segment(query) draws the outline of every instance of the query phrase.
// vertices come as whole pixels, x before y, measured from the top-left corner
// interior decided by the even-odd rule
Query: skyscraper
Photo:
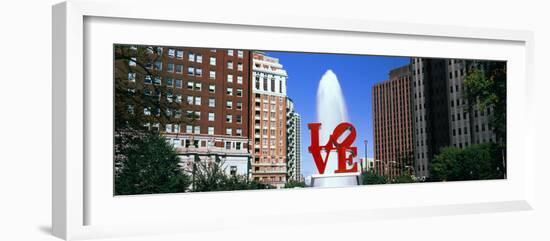
[[[289,180],[302,181],[301,170],[301,118],[294,108],[294,104],[289,97],[287,100],[287,177]]]
[[[411,84],[410,69],[409,64],[401,67],[391,70],[389,74],[389,79],[373,85],[372,96],[374,127],[374,159],[378,163],[374,163],[375,170],[379,173],[386,176],[391,179],[403,174],[403,171],[412,168],[412,114],[410,106]]]
[[[253,133],[253,160],[251,164],[252,168],[252,178],[263,183],[272,185],[279,188],[284,187],[287,176],[287,157],[286,150],[287,134],[286,127],[287,123],[286,106],[287,99],[286,90],[286,86],[287,74],[277,58],[270,57],[261,52],[252,52],[252,95],[251,102],[253,106],[250,111],[251,119],[251,133]]]
[[[469,145],[496,141],[496,137],[489,124],[489,118],[494,109],[490,107],[480,111],[471,107],[466,96],[464,83],[467,72],[473,68],[483,69],[484,61],[477,61],[454,59],[443,59],[411,58],[413,107],[414,131],[413,130],[415,174],[419,177],[429,177],[429,165],[434,156],[438,154],[441,148],[447,146],[452,146],[460,148],[468,147]]]

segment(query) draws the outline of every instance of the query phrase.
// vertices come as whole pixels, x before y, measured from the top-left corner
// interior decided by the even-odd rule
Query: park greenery
[[[504,178],[505,170],[503,163],[501,159],[501,154],[503,146],[495,143],[486,143],[469,146],[465,148],[449,147],[444,148],[439,154],[435,156],[430,167],[430,181],[453,181],[476,180],[499,179]]]
[[[292,180],[288,180],[284,187],[285,188],[301,188],[306,187],[306,185],[304,181]]]
[[[164,137],[157,133],[153,132],[148,132],[140,134],[125,134],[126,136],[120,139],[126,141],[116,146],[115,173],[115,195],[145,194],[184,192],[191,183],[191,178],[180,170],[179,165],[179,158],[171,145],[167,143]]]
[[[219,191],[243,190],[264,189],[271,189],[275,187],[267,184],[263,184],[254,180],[250,180],[244,175],[231,175],[227,174],[223,161],[213,161],[211,162],[197,162],[193,163],[193,167],[190,172],[192,177],[192,185],[191,191],[196,192]]]

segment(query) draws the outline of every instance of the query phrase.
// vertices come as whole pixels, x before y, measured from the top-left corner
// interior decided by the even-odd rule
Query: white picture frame
[[[531,210],[534,197],[534,175],[535,171],[534,137],[529,118],[533,116],[529,107],[533,68],[533,34],[528,31],[487,29],[462,27],[321,18],[302,18],[298,16],[284,16],[276,18],[265,18],[252,15],[235,15],[227,11],[213,11],[217,14],[204,15],[190,10],[183,15],[178,9],[186,9],[183,1],[156,1],[153,7],[149,1],[133,1],[131,9],[116,1],[98,1],[72,0],[53,6],[53,112],[52,223],[54,235],[67,240],[132,235],[220,230],[230,227],[259,225],[255,219],[268,217],[268,223],[283,222],[287,225],[299,225],[303,223],[327,223],[363,219],[379,219],[397,217],[412,217],[523,210]],[[349,188],[209,193],[199,194],[146,195],[131,197],[97,197],[92,176],[110,173],[86,174],[90,169],[102,167],[85,160],[90,147],[86,140],[90,130],[86,129],[91,120],[86,94],[93,98],[94,93],[86,92],[96,88],[87,84],[87,68],[95,68],[97,60],[88,59],[87,41],[90,33],[95,34],[97,42],[115,40],[101,37],[117,37],[100,34],[109,32],[105,25],[146,24],[151,31],[166,31],[162,25],[170,27],[199,25],[207,32],[221,29],[253,35],[261,32],[266,35],[288,34],[300,39],[293,47],[289,42],[261,46],[245,41],[228,41],[223,44],[236,48],[259,49],[263,47],[293,51],[331,51],[341,53],[355,53],[411,56],[484,58],[506,60],[509,64],[509,112],[508,118],[509,142],[509,174],[507,180],[390,185]],[[270,200],[266,204],[284,200],[292,196],[300,206],[284,206],[256,211],[247,210],[240,212],[215,208],[211,211],[187,210],[185,218],[178,214],[177,206],[205,207],[216,204],[221,198],[238,209],[246,201]],[[353,42],[364,38],[370,41],[395,42],[398,47],[392,48],[388,43],[356,50],[352,49],[358,43],[331,49],[304,42],[313,35]],[[174,40],[138,39],[129,32],[122,40],[132,37],[138,43],[165,45],[175,44]],[[412,43],[434,43],[434,48],[409,52],[405,49]],[[453,56],[438,54],[437,50],[453,53],[450,46],[469,46],[472,50],[456,52]],[[333,203],[343,203],[349,200],[365,200],[363,206],[338,206]],[[401,195],[420,196],[426,197],[400,201],[394,197]],[[173,214],[158,215],[164,210],[173,210]],[[211,40],[205,45],[222,44]],[[227,215],[232,215],[233,222],[226,221]],[[437,198],[436,193],[445,193],[443,197]],[[86,24],[92,24],[93,29],[86,28]],[[90,222],[90,216],[99,218]]]

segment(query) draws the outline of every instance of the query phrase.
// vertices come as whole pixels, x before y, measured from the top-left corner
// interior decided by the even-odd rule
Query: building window
[[[129,62],[128,60],[129,66],[136,66],[137,58],[133,57],[131,58],[130,58]]]
[[[213,98],[209,98],[209,105],[208,103],[209,107],[215,107],[215,99]]]
[[[132,82],[135,82],[136,74],[137,73],[129,72],[128,75],[128,80]]]
[[[208,121],[215,121],[215,113],[211,112],[209,112],[208,115]]]
[[[196,62],[198,63],[202,63],[202,55],[197,55],[196,58]]]
[[[187,89],[189,90],[193,90],[194,86],[194,82],[190,81],[187,83]]]
[[[236,115],[236,123],[241,124],[242,123],[242,119],[241,115]]]
[[[233,94],[233,88],[227,88],[226,94],[230,96],[234,95]]]
[[[188,56],[188,61],[193,62],[195,61],[195,54],[193,53],[189,53]]]
[[[176,79],[175,82],[176,87],[178,88],[182,88],[183,81],[180,79]]]
[[[174,64],[172,63],[168,63],[167,66],[167,72],[173,73],[174,71]]]
[[[229,56],[233,56],[233,52],[235,51],[232,50],[227,50],[228,57]]]
[[[180,73],[179,74],[183,73],[183,65],[177,64],[175,67],[176,73]]]
[[[228,123],[232,123],[232,115],[226,115],[226,122]]]
[[[154,80],[154,84],[156,85],[160,85],[161,83],[161,77],[155,77]]]
[[[228,135],[232,135],[232,128],[226,128],[226,130],[225,134]],[[227,148],[229,146],[230,149],[230,146],[231,145],[227,145],[227,144],[226,142],[226,146]]]
[[[195,97],[195,105],[201,105],[201,97]]]
[[[242,129],[241,128],[237,128],[236,131],[236,135],[238,136],[242,136]],[[240,144],[239,142],[238,144]]]
[[[227,77],[227,82],[231,82],[229,83],[233,82],[233,75],[232,74],[228,74]]]
[[[237,82],[238,84],[242,84],[243,82],[243,77],[239,75],[238,77],[237,75]]]
[[[215,85],[209,85],[209,92],[211,93],[215,93]]]
[[[232,109],[232,103],[234,103],[230,100],[229,99],[226,103],[227,110],[228,109]]]
[[[229,69],[233,69],[233,62],[232,61],[228,61],[227,64],[227,68]]]
[[[216,57],[210,57],[210,65],[215,66],[216,64]]]
[[[210,126],[208,128],[208,135],[214,135],[214,127]]]
[[[189,76],[193,76],[195,71],[194,68],[195,67],[188,67],[188,74]]]
[[[172,78],[167,78],[166,81],[166,86],[171,87],[173,87],[174,81]]]
[[[196,76],[201,77],[202,75],[202,69],[200,68],[198,68],[195,70]]]
[[[243,64],[242,63],[238,63],[238,71],[243,71]]]
[[[194,133],[196,134],[200,134],[200,126],[194,126]],[[198,145],[195,145],[196,148]]]
[[[194,104],[193,103],[193,98],[194,100],[193,96],[187,96],[187,103],[190,105]]]
[[[192,133],[193,131],[193,126],[191,125],[186,125],[186,133]]]
[[[197,91],[201,91],[202,89],[202,84],[197,82],[196,84],[195,82],[195,90]]]
[[[243,51],[242,50],[238,50],[238,56],[239,58],[243,58]]]
[[[144,115],[148,116],[151,115],[151,111],[150,108],[144,108]]]
[[[150,75],[146,75],[144,79],[144,83],[147,84],[152,84],[152,76]]]
[[[176,58],[180,59],[184,59],[183,58],[184,53],[183,50],[177,50],[176,53]]]
[[[209,73],[209,78],[211,79],[215,79],[216,77],[216,72],[212,70],[210,70]]]
[[[236,96],[238,97],[242,97],[243,95],[243,90],[239,88],[237,88],[236,91]]]
[[[169,49],[168,51],[168,55],[170,58],[174,58],[175,56],[175,49]]]
[[[155,64],[155,69],[160,71],[161,69],[162,71],[162,62],[160,61],[156,61]]]
[[[236,109],[238,110],[242,110],[242,102],[238,101],[236,105]]]

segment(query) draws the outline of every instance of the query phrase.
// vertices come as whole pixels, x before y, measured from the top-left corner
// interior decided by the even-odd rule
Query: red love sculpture
[[[357,154],[357,147],[351,146],[355,140],[356,136],[356,131],[353,125],[347,122],[343,122],[335,127],[327,142],[324,146],[319,146],[319,130],[321,126],[321,123],[309,123],[308,126],[311,132],[311,144],[308,148],[309,152],[312,153],[316,166],[320,174],[324,174],[328,160],[332,150],[336,150],[338,155],[338,168],[334,173],[344,173],[357,172],[358,170],[357,163],[352,160]],[[350,133],[342,142],[338,142],[339,137],[343,135],[348,129]],[[321,154],[321,153],[323,150],[327,153],[324,159]],[[353,164],[349,170],[348,168],[348,164]]]

